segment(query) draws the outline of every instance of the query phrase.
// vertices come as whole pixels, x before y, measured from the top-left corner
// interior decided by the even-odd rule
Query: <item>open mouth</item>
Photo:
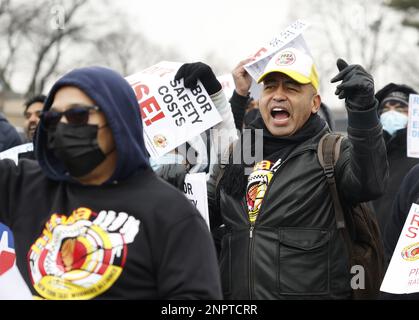
[[[271,115],[275,120],[280,121],[285,121],[289,119],[290,118],[290,114],[287,110],[280,108],[276,107],[278,108],[273,108],[271,111]]]

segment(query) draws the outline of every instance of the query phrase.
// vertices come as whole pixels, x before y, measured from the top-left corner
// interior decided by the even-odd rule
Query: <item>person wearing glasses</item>
[[[47,299],[221,299],[221,289],[216,253],[209,230],[200,214],[180,192],[155,175],[149,165],[149,158],[144,143],[141,117],[135,93],[125,79],[110,69],[99,67],[88,67],[74,70],[66,74],[53,85],[46,100],[34,141],[34,149],[38,162],[22,159],[17,165],[11,160],[0,160],[0,222],[10,227],[14,234],[17,265],[33,295]]]

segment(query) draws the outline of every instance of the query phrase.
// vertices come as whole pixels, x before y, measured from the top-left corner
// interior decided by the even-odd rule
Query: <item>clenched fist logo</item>
[[[73,212],[70,217],[54,214],[47,223],[42,236],[32,246],[30,252],[30,268],[35,289],[45,298],[58,299],[85,299],[94,297],[106,291],[116,280],[122,272],[128,251],[127,244],[132,243],[139,231],[140,221],[124,212],[119,212],[102,210],[97,214],[86,208],[79,208]]]

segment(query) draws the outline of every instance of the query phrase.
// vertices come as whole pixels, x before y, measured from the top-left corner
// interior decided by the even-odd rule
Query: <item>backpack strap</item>
[[[337,229],[341,229],[345,228],[345,223],[344,214],[339,197],[336,185],[336,182],[334,174],[334,168],[340,154],[340,148],[343,137],[342,135],[332,133],[328,133],[322,137],[319,143],[318,148],[318,155],[319,161],[324,170],[325,176],[330,189],[334,205]]]
[[[345,222],[344,212],[339,197],[337,189],[336,182],[334,175],[334,168],[340,154],[341,143],[344,137],[343,135],[332,133],[328,133],[321,138],[318,147],[318,155],[319,161],[324,170],[327,182],[332,196],[334,207],[337,230],[340,230],[348,253],[349,259],[352,260],[353,256],[353,251],[351,239],[348,229]]]

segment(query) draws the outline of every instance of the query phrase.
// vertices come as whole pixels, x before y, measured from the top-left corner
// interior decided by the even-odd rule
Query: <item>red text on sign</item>
[[[132,85],[139,105],[142,118],[146,126],[150,126],[153,123],[165,117],[164,113],[162,112],[160,107],[155,97],[150,97],[146,100],[142,101],[150,92],[149,87],[144,84],[139,83]]]
[[[408,233],[405,235],[410,238],[415,238],[419,229],[419,214],[414,214],[411,219],[410,224],[408,228]]]

